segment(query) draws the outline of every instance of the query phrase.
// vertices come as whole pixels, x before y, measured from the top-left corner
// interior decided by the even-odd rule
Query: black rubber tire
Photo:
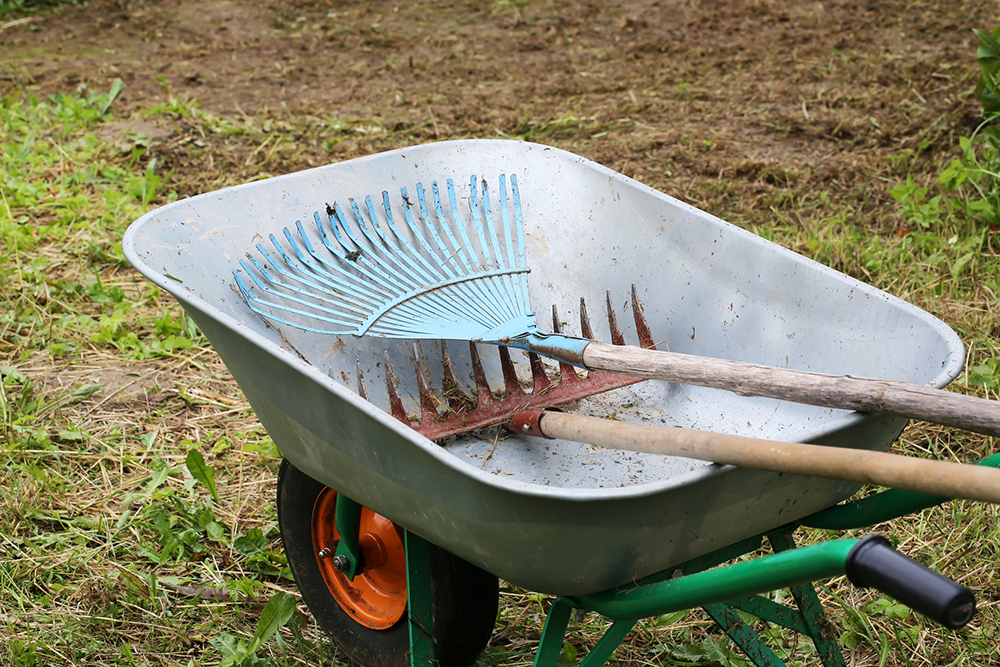
[[[312,512],[316,499],[325,487],[283,459],[278,475],[277,492],[277,510],[284,551],[302,597],[321,627],[352,662],[367,667],[409,667],[409,639],[406,615],[391,627],[384,630],[375,630],[359,624],[337,603],[321,574],[312,540]],[[430,561],[435,658],[440,667],[467,667],[473,663],[489,642],[497,617],[499,586],[497,577],[430,543]]]

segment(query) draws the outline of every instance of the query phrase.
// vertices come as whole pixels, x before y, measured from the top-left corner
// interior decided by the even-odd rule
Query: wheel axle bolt
[[[329,548],[324,548],[319,551],[317,555],[320,559],[324,559],[330,556],[334,552]]]
[[[343,572],[350,568],[350,558],[345,555],[338,555],[333,558],[332,564],[335,570],[339,572]]]

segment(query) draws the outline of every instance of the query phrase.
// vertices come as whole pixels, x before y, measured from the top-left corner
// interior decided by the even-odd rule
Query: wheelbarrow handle
[[[737,599],[799,584],[846,574],[853,584],[863,587],[874,587],[951,629],[961,628],[973,618],[976,609],[974,596],[969,590],[892,549],[883,537],[869,536],[862,539],[839,539],[782,551],[758,558],[737,561],[723,566],[668,579],[628,584],[614,589],[574,597],[581,607],[593,610],[613,620],[621,620],[660,615],[711,603]]]
[[[515,432],[567,440],[623,450],[684,457],[749,468],[877,485],[945,497],[1000,503],[1000,470],[987,467],[909,457],[874,451],[777,441],[679,428],[643,425],[553,411],[523,412],[507,426]]]
[[[869,535],[858,542],[848,555],[845,565],[845,574],[854,585],[864,588],[873,587],[950,629],[958,629],[965,626],[975,614],[976,605],[973,593],[965,587],[894,550],[886,538],[876,535]]]
[[[864,378],[847,375],[838,376],[700,356],[593,342],[584,347],[582,362],[589,369],[727,390],[743,396],[760,396],[830,408],[892,414],[949,426],[987,435],[1000,436],[1000,401],[993,401],[903,382]]]

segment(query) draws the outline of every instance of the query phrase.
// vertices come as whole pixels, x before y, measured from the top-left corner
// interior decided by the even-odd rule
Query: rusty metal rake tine
[[[384,357],[385,374],[387,389],[390,405],[390,411],[393,417],[405,423],[409,423],[407,414],[398,393],[396,378],[389,359],[389,354],[386,350]]]
[[[532,393],[536,395],[540,394],[548,389],[550,385],[545,369],[540,356],[532,352],[528,352],[529,364],[532,374],[532,382],[533,384]]]
[[[418,341],[413,344],[413,351],[414,355],[413,362],[418,388],[421,411],[421,424],[425,425],[434,421],[438,417],[437,409],[437,405],[431,392],[426,376],[423,358],[422,347]]]
[[[357,386],[359,395],[365,400],[369,400],[364,382],[364,378],[362,368],[360,363],[360,359],[356,357],[356,366]]]
[[[653,338],[651,330],[647,321],[644,315],[642,305],[638,298],[635,284],[631,285],[631,301],[634,319],[638,337],[640,341],[640,346],[647,349],[655,349],[657,343]]]
[[[456,378],[445,341],[441,341],[442,359],[442,389],[444,394],[448,400],[449,407],[453,412],[457,412],[472,404],[472,399],[465,394]]]
[[[501,362],[501,367],[505,385],[505,397],[515,396],[524,393],[522,389],[510,356],[510,352],[508,348],[502,347],[498,349]]]
[[[528,351],[528,358],[531,375],[531,389],[521,382],[508,348],[502,346],[498,351],[504,386],[495,393],[484,370],[478,346],[475,342],[469,341],[469,351],[475,388],[475,397],[462,390],[445,340],[440,340],[442,369],[440,394],[435,395],[429,379],[426,356],[421,345],[414,343],[413,366],[419,394],[420,416],[411,420],[406,413],[396,387],[398,381],[387,357],[385,363],[390,409],[394,417],[409,425],[430,439],[439,441],[452,436],[505,423],[515,415],[529,409],[547,408],[567,404],[590,396],[637,383],[640,379],[603,371],[590,371],[582,378],[574,367],[566,365],[561,369],[562,379],[551,383],[540,355]],[[637,295],[633,289],[633,306],[637,328],[644,347],[653,347]],[[586,333],[593,333],[585,301],[581,299],[581,329]],[[554,329],[562,328],[557,310],[553,308]],[[359,392],[365,393],[360,365],[358,371]]]
[[[577,370],[571,365],[561,360],[559,361],[560,375],[560,379],[561,383],[571,382],[578,379]],[[552,331],[557,334],[561,333],[561,326],[556,305],[552,304]]]
[[[581,334],[583,338],[594,339],[593,331],[591,325],[585,301],[581,296],[580,303]]]
[[[623,333],[618,324],[612,305],[610,291],[606,291],[606,297],[607,311],[609,322],[612,344],[622,346],[626,344]]]
[[[477,392],[477,409],[482,410],[486,408],[494,402],[494,398],[481,362],[477,347],[474,342],[470,342],[470,359],[473,367],[473,371]]]

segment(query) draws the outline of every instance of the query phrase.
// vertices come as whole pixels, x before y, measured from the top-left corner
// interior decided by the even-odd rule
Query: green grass
[[[0,18],[7,16],[15,16],[21,14],[31,14],[63,4],[67,4],[76,5],[80,4],[80,0],[0,0]]]
[[[316,156],[337,159],[438,137],[433,121],[406,126],[378,118],[219,117],[178,96],[135,116],[164,123],[191,140],[184,149],[152,151],[147,136],[102,132],[115,119],[116,86],[108,91],[84,91],[38,100],[23,90],[0,100],[0,412],[3,424],[0,475],[0,663],[27,667],[50,664],[127,665],[328,664],[337,654],[288,596],[295,593],[277,538],[272,490],[279,455],[205,340],[175,303],[136,274],[123,259],[119,241],[128,222],[178,196],[250,180],[308,164]],[[997,147],[985,136],[930,164],[900,153],[884,167],[896,180],[885,188],[899,205],[897,228],[875,231],[861,224],[864,203],[797,188],[797,174],[762,170],[759,178],[786,190],[773,196],[767,224],[751,218],[747,223],[755,232],[906,299],[940,316],[958,331],[970,349],[967,371],[955,385],[961,391],[994,398],[1000,390],[1000,337],[995,319],[1000,303],[1000,238],[988,214],[990,166],[977,178],[971,171],[995,163]],[[899,547],[978,590],[980,618],[962,633],[947,633],[877,593],[858,591],[842,580],[825,583],[820,593],[835,620],[838,639],[863,665],[997,664],[1000,615],[996,593],[1000,545],[996,507],[955,502],[877,527]],[[637,627],[612,659],[618,665],[747,665],[700,612],[653,618]],[[505,586],[497,636],[481,664],[528,664],[532,658],[547,600],[542,596]],[[587,145],[625,126],[587,115],[581,102],[543,120],[513,122],[504,132],[568,147]],[[897,448],[936,458],[970,460],[992,453],[993,439],[916,424],[906,431]],[[819,664],[809,641],[756,622],[791,666]],[[605,623],[592,615],[569,634],[563,661],[582,657],[594,645]],[[726,202],[726,183],[719,181],[692,193],[692,199]],[[706,139],[686,142],[697,155],[714,150]],[[495,3],[496,10],[518,15],[523,2]],[[831,538],[827,531],[804,531],[806,542]]]
[[[0,623],[5,629],[0,662],[13,665],[186,663],[193,659],[249,665],[275,629],[254,635],[255,614],[269,597],[278,601],[282,625],[292,619],[289,573],[277,544],[272,501],[256,499],[275,473],[276,450],[255,422],[243,398],[215,378],[226,376],[217,361],[198,361],[208,352],[205,341],[177,305],[137,277],[124,260],[119,242],[126,225],[151,207],[177,198],[139,136],[126,146],[97,137],[122,86],[118,82],[107,92],[58,95],[41,101],[25,93],[0,99],[0,296],[4,304],[0,318],[0,405],[3,457],[0,473],[0,536]],[[151,372],[180,373],[188,367],[203,372],[223,390],[178,381],[170,391],[154,383],[129,394],[136,407],[113,406],[117,394],[106,391],[109,374],[124,388]],[[164,442],[162,425],[178,409],[194,417],[193,437]],[[296,656],[325,651],[320,641],[303,638],[293,623]],[[188,601],[189,586],[212,588],[214,598]],[[180,115],[180,109],[169,105],[148,110],[150,117]],[[263,510],[258,518],[235,514],[248,503]],[[292,649],[279,642],[278,655]],[[125,407],[136,418],[123,420]]]

